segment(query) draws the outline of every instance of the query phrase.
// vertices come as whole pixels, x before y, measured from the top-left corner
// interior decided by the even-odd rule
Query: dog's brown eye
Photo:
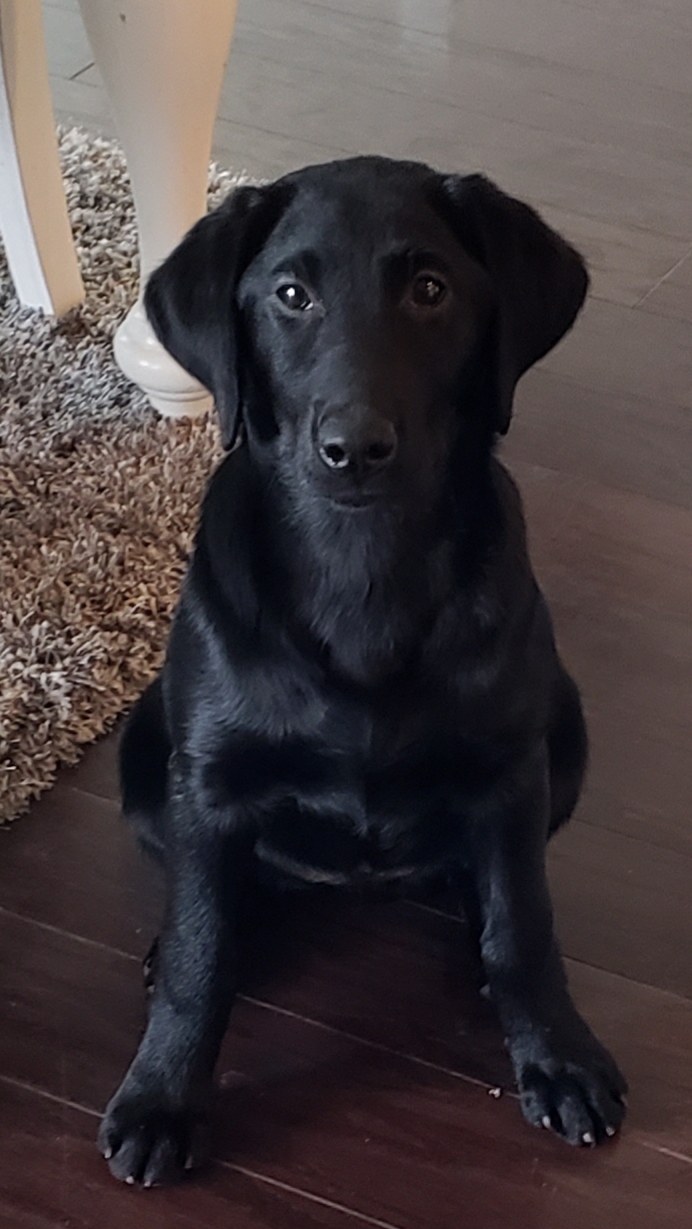
[[[283,305],[290,310],[302,312],[309,310],[313,305],[313,301],[307,290],[302,285],[295,283],[286,283],[278,287],[276,294]]]
[[[436,307],[441,303],[447,292],[447,288],[444,282],[438,277],[426,272],[422,272],[415,277],[411,285],[410,298],[417,307]]]

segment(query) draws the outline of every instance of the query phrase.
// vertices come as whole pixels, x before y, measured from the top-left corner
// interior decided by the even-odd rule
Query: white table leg
[[[73,244],[57,150],[42,23],[41,0],[0,0],[0,226],[10,271],[19,299],[23,304],[59,316],[83,300],[84,290]]]
[[[131,177],[138,226],[142,282],[206,209],[207,172],[218,101],[233,30],[237,0],[79,0],[95,59],[104,78]],[[194,416],[212,404],[208,393],[173,361],[155,339],[138,302],[116,333],[115,356],[123,371],[146,392],[155,409],[168,416]]]

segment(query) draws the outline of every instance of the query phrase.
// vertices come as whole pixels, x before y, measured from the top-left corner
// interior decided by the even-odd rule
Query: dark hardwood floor
[[[448,169],[482,169],[537,205],[588,253],[593,277],[593,297],[572,336],[523,381],[504,454],[523,490],[536,569],[552,606],[560,645],[584,692],[592,739],[591,778],[575,820],[553,843],[550,864],[557,923],[576,1000],[630,1077],[630,1113],[622,1136],[599,1150],[573,1150],[522,1121],[493,1013],[478,995],[464,928],[446,903],[370,902],[321,896],[274,903],[253,946],[259,969],[235,1011],[221,1058],[215,1159],[207,1170],[174,1191],[133,1191],[111,1179],[94,1143],[99,1114],[133,1053],[145,1011],[139,962],[159,924],[160,888],[119,820],[112,735],[98,745],[19,821],[0,835],[0,1229],[359,1229],[688,1229],[692,1222],[692,198],[692,18],[688,0],[632,5],[631,0],[486,0],[243,0],[217,125],[215,151],[221,162],[271,177],[295,165],[358,150],[425,159]],[[112,132],[105,94],[85,40],[76,0],[44,0],[54,98],[60,115]]]

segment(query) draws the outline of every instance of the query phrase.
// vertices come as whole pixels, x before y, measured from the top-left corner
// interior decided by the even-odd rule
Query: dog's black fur
[[[145,309],[164,347],[215,394],[227,455],[210,483],[163,670],[132,713],[120,751],[124,808],[148,850],[166,867],[167,905],[148,1023],[139,1051],[106,1112],[99,1141],[115,1176],[148,1184],[178,1177],[187,1162],[235,992],[237,914],[243,887],[260,865],[286,881],[358,884],[411,881],[451,870],[458,871],[529,1122],[551,1127],[572,1143],[596,1143],[617,1130],[623,1117],[624,1079],[572,1005],[553,931],[544,860],[547,838],[570,816],[578,797],[588,750],[579,694],[557,656],[550,617],[529,565],[520,499],[512,480],[494,456],[494,442],[508,428],[515,382],[571,327],[587,292],[582,258],[532,211],[479,176],[445,177],[417,164],[361,158],[299,171],[265,188],[242,188],[191,232],[149,281]]]

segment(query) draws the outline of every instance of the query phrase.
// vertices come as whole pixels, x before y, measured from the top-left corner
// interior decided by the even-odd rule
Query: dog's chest
[[[385,882],[423,875],[439,868],[462,849],[464,834],[464,815],[472,801],[491,784],[494,768],[480,749],[465,744],[439,721],[431,728],[429,715],[405,708],[349,725],[351,739],[314,760],[314,775],[305,772],[300,782],[276,779],[273,797],[261,806],[260,834],[257,849],[261,858],[288,876],[311,882],[336,883]]]

